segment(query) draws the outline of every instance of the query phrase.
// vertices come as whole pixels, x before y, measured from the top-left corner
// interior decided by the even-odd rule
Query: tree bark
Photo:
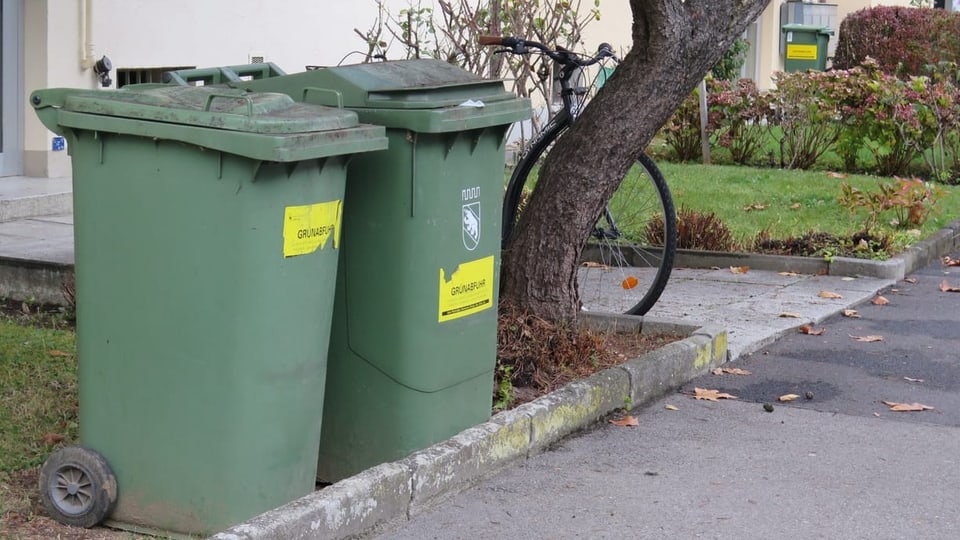
[[[575,277],[581,254],[595,221],[635,159],[644,150],[660,128],[744,29],[761,13],[770,0],[630,0],[633,13],[632,48],[612,76],[569,131],[557,141],[541,168],[538,183],[503,254],[501,300],[521,307],[547,320],[574,321],[580,309]]]

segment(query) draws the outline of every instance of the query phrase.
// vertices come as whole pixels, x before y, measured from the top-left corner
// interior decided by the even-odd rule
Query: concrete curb
[[[642,317],[590,314],[584,322],[594,327],[645,333],[678,332],[688,337],[577,382],[514,409],[495,415],[490,421],[466,430],[448,440],[412,454],[403,460],[376,466],[213,536],[217,540],[268,540],[339,539],[368,535],[394,522],[407,520],[518,461],[545,450],[566,436],[595,424],[604,417],[624,407],[646,404],[726,361],[726,331],[716,326],[697,327],[674,321],[647,319]]]

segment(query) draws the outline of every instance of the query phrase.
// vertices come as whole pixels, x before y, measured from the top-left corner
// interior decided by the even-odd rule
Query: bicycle
[[[613,311],[639,315],[645,314],[658,300],[671,274],[677,241],[677,222],[672,198],[664,177],[654,162],[646,153],[642,153],[598,218],[584,252],[583,261],[578,270],[578,289],[583,310]],[[562,106],[521,156],[506,187],[503,205],[502,246],[507,247],[519,214],[535,181],[534,169],[556,140],[570,128],[584,106],[588,90],[572,83],[574,75],[586,68],[606,61],[619,62],[609,44],[602,43],[595,56],[586,56],[558,47],[553,49],[541,43],[514,37],[480,36],[480,45],[504,47],[494,53],[525,54],[541,54],[559,65],[558,79]]]

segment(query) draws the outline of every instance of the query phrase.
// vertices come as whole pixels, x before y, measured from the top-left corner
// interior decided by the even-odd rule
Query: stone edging
[[[627,316],[591,314],[584,318],[586,323],[595,328],[653,333],[675,332],[688,337],[577,382],[514,409],[497,414],[490,421],[468,429],[449,439],[395,462],[378,465],[213,536],[217,540],[255,540],[339,539],[368,534],[393,522],[407,520],[517,461],[543,451],[571,433],[586,428],[628,404],[638,406],[651,402],[727,360],[727,336],[725,330],[717,326],[696,327],[682,322]]]

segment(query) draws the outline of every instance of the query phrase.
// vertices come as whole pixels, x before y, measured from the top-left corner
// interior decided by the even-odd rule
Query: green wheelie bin
[[[361,121],[386,126],[389,150],[357,157],[350,165],[345,200],[344,229],[328,364],[318,474],[322,481],[335,481],[380,463],[398,459],[490,419],[495,365],[501,210],[504,185],[505,135],[510,125],[531,116],[530,102],[506,91],[501,81],[487,80],[438,60],[410,60],[328,68],[243,83],[244,87],[258,91],[285,92],[296,100],[343,106],[358,113]]]
[[[321,416],[318,388],[323,388],[342,227],[342,205],[347,162],[356,153],[385,149],[384,128],[360,124],[354,112],[293,102],[288,96],[209,87],[166,87],[105,91],[54,89],[34,91],[30,100],[46,127],[67,137],[73,168],[80,419],[80,445],[60,449],[47,459],[40,476],[41,499],[53,518],[70,525],[91,526],[104,519],[120,528],[206,536],[314,491]]]
[[[793,72],[810,70],[821,71],[826,70],[829,40],[834,31],[829,28],[799,24],[784,24],[781,30],[785,37],[784,66],[784,71]]]

